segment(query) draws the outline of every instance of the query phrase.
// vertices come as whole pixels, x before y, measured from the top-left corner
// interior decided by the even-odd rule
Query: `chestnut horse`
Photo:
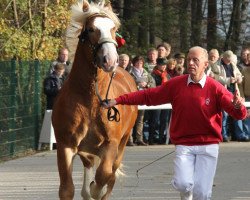
[[[74,156],[79,155],[84,167],[84,179],[81,194],[84,200],[96,199],[107,200],[109,197],[115,183],[116,175],[121,163],[125,148],[127,142],[136,119],[137,111],[137,106],[128,106],[122,105],[116,106],[120,114],[120,121],[117,120],[109,121],[107,115],[108,110],[101,108],[100,98],[114,98],[122,94],[131,92],[136,90],[136,86],[132,77],[122,68],[118,67],[118,56],[116,48],[115,34],[120,24],[119,20],[112,10],[111,6],[107,6],[102,3],[97,4],[88,2],[84,0],[72,7],[72,19],[66,35],[68,39],[69,49],[75,48],[72,42],[77,39],[77,47],[75,51],[73,66],[69,75],[58,95],[53,108],[52,119],[57,145],[57,161],[60,179],[59,196],[61,200],[72,200],[74,196],[74,186],[72,176],[72,167]],[[109,82],[113,76],[112,83]]]

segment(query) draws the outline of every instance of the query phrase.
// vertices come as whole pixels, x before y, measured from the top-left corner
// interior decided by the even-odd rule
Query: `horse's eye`
[[[89,28],[89,32],[94,32],[94,29],[93,28]]]

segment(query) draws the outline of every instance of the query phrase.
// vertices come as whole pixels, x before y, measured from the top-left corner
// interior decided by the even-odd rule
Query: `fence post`
[[[10,136],[9,140],[10,142],[10,156],[12,156],[14,155],[16,138],[16,132],[14,131],[16,126],[15,125],[15,121],[16,109],[11,108],[10,110],[10,114],[9,119],[10,119],[9,128],[11,134],[9,134]],[[16,78],[16,60],[14,57],[11,61],[11,71],[10,75],[11,93],[10,100],[11,104],[11,107],[15,107],[16,97],[16,83],[17,85]]]
[[[34,63],[35,65],[35,91],[34,100],[35,122],[35,137],[34,142],[35,142],[34,146],[36,150],[38,147],[39,134],[40,130],[39,131],[40,126],[41,110],[41,100],[40,96],[41,92],[41,85],[40,68],[40,63],[38,59],[36,59]]]

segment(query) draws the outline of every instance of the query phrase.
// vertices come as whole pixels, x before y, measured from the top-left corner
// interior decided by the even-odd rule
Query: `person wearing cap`
[[[169,120],[169,110],[163,109],[159,110],[154,110],[155,114],[155,116],[149,115],[152,116],[149,121],[151,121],[151,125],[149,128],[149,144],[154,144],[156,140],[157,142],[159,144],[166,144],[166,136],[167,124]],[[157,87],[167,82],[168,80],[168,74],[166,70],[167,65],[168,61],[166,58],[157,58],[156,63],[157,63],[154,69],[151,74],[155,81]],[[157,136],[156,130],[159,130],[159,140],[157,141],[156,138],[156,134]],[[159,123],[159,127],[158,125]]]
[[[187,70],[189,74],[176,77],[157,87],[122,95],[114,99],[109,100],[107,104],[103,105],[106,109],[118,104],[127,105],[158,105],[167,103],[171,103],[172,107],[172,114],[170,128],[170,135],[171,141],[175,146],[174,170],[174,174],[171,182],[173,187],[180,192],[181,200],[206,200],[211,199],[212,194],[213,182],[216,170],[219,151],[219,144],[222,140],[221,130],[222,128],[222,110],[226,110],[231,116],[237,119],[244,119],[247,115],[247,110],[244,104],[243,98],[236,93],[232,94],[226,88],[211,77],[206,76],[205,71],[208,65],[208,54],[205,48],[196,46],[189,49],[187,57]]]
[[[184,74],[185,70],[185,54],[183,53],[176,53],[174,56],[175,59],[177,63],[176,64],[176,70],[178,74],[179,75],[180,75]]]

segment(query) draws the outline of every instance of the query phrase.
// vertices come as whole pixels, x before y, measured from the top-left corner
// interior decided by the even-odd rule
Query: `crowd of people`
[[[141,90],[161,85],[173,78],[179,76],[189,73],[186,67],[187,62],[185,53],[181,52],[177,52],[171,55],[171,45],[165,42],[164,42],[155,48],[149,48],[145,57],[145,61],[143,55],[138,55],[131,59],[131,62],[128,54],[120,54],[119,66],[123,68],[133,76],[137,84],[138,90]],[[208,65],[204,72],[208,76],[214,79],[224,86],[229,91],[233,94],[236,92],[247,101],[250,101],[250,48],[243,48],[238,58],[230,49],[220,54],[217,49],[211,49],[208,53]],[[162,110],[138,110],[138,117],[131,137],[127,144],[128,146],[141,145],[145,145],[164,144],[171,143],[171,137],[169,141],[169,125],[172,110],[164,109]],[[235,120],[223,109],[222,128],[222,132],[223,142],[227,142],[231,140],[245,142],[250,141],[250,120],[249,113],[247,118],[242,120]]]
[[[164,84],[175,77],[184,75],[189,73],[186,66],[187,60],[185,53],[181,52],[171,53],[171,44],[164,42],[153,48],[149,48],[146,55],[137,55],[132,58],[126,54],[119,54],[119,66],[129,73],[134,79],[137,85],[138,90],[143,90],[156,87]],[[211,49],[208,53],[208,65],[204,72],[208,76],[214,79],[224,86],[227,90],[233,94],[236,92],[247,101],[250,101],[250,48],[244,47],[238,57],[230,50],[224,52],[220,55],[218,49]],[[131,130],[131,136],[126,146],[142,145],[144,146],[148,145],[165,144],[171,143],[171,138],[169,139],[169,125],[173,111],[169,109],[163,109],[161,110],[138,110],[138,115],[133,130]],[[51,65],[50,71],[44,82],[44,92],[47,97],[47,109],[51,110],[53,106],[53,101],[60,89],[70,70],[71,64],[68,59],[68,50],[65,48],[61,48],[58,53],[58,57]],[[250,110],[248,110],[248,117],[242,120],[234,119],[223,109],[222,128],[221,134],[225,143],[231,140],[240,141],[250,141]],[[185,103],[185,98],[182,102]]]

